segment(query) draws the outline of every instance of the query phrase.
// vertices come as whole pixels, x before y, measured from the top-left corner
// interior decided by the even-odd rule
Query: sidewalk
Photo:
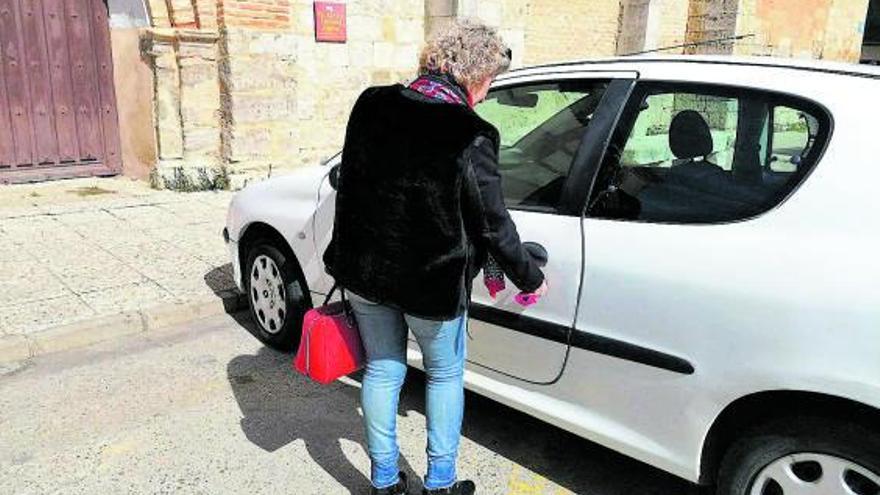
[[[235,296],[228,255],[221,234],[231,193],[226,191],[187,193],[151,190],[147,184],[124,178],[90,178],[28,185],[0,186],[0,340],[29,340],[48,329],[95,320],[114,315],[132,314],[152,308],[177,308],[185,311],[189,305]]]

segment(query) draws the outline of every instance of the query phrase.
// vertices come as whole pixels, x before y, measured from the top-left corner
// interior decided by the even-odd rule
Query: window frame
[[[564,216],[581,216],[585,200],[592,181],[593,172],[597,169],[596,163],[600,162],[608,141],[633,87],[638,79],[638,73],[633,71],[576,71],[568,73],[558,73],[532,74],[495,81],[489,91],[509,90],[520,87],[537,86],[577,81],[596,84],[606,83],[605,91],[600,100],[589,126],[585,129],[568,170],[559,199],[554,207],[546,206],[538,206],[506,205],[508,210]],[[627,91],[621,91],[621,86],[627,86]]]
[[[701,226],[723,225],[750,221],[761,217],[779,208],[787,202],[807,181],[822,160],[834,134],[834,116],[826,106],[808,97],[775,90],[710,82],[687,80],[654,80],[638,79],[622,111],[618,122],[614,129],[600,163],[596,166],[595,173],[584,207],[584,217],[596,220],[662,225]],[[750,98],[771,103],[773,107],[782,106],[809,113],[819,120],[819,132],[816,136],[813,155],[808,162],[804,162],[803,171],[799,166],[797,182],[791,189],[782,193],[770,204],[754,214],[730,220],[697,222],[685,221],[664,221],[637,219],[611,218],[593,215],[590,210],[603,188],[598,182],[599,178],[608,166],[605,157],[612,146],[616,146],[622,151],[630,137],[639,115],[641,103],[649,94],[686,93],[726,98],[745,99]],[[772,136],[767,142],[772,142]]]

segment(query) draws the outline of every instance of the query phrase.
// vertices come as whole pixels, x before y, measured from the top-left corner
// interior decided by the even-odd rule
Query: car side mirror
[[[339,165],[336,165],[331,168],[329,175],[329,182],[331,186],[334,190],[338,190],[339,170]]]
[[[539,267],[545,267],[549,259],[547,250],[540,244],[536,242],[529,241],[523,243],[523,246]]]

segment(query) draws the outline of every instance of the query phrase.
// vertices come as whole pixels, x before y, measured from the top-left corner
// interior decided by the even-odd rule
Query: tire
[[[717,495],[880,495],[880,433],[850,421],[815,417],[778,420],[747,433],[732,445],[722,461],[718,478]]]
[[[304,313],[311,307],[311,301],[302,273],[295,261],[289,258],[268,241],[257,241],[248,252],[244,271],[245,289],[248,299],[251,316],[255,324],[257,337],[268,346],[279,350],[288,351],[298,347]]]

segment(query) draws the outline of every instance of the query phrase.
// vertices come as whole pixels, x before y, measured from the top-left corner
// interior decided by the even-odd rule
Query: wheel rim
[[[766,466],[755,479],[748,493],[752,495],[880,495],[880,475],[854,462],[831,455],[812,453],[798,453],[781,458]]]
[[[288,311],[283,277],[275,262],[269,256],[260,255],[254,260],[250,276],[250,300],[257,321],[263,330],[271,334],[275,334],[281,331],[285,317]]]

